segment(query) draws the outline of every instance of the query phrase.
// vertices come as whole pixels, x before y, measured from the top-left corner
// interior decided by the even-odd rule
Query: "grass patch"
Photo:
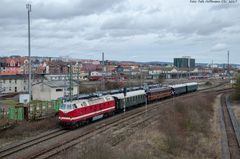
[[[19,103],[15,100],[9,99],[4,99],[6,100],[2,100],[1,99],[0,104],[10,106],[15,106]]]

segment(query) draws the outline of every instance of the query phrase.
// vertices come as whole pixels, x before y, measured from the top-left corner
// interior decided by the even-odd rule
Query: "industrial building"
[[[178,58],[174,58],[174,66],[178,68],[195,68],[195,59],[190,58],[192,57],[185,56],[187,57]]]
[[[69,81],[43,81],[45,82],[41,82],[32,86],[32,94],[33,100],[49,101],[58,99],[59,98],[66,96],[64,95],[69,95],[70,84]],[[78,94],[78,85],[76,82],[72,81],[72,95],[74,95]]]

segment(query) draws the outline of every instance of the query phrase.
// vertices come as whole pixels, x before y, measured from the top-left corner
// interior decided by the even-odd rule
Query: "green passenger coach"
[[[194,83],[187,83],[186,85],[188,94],[189,92],[193,92],[197,91],[198,87],[198,84],[193,82]]]
[[[125,97],[126,108],[128,108],[141,104],[145,103],[145,91],[143,90],[136,90],[138,91],[127,92],[126,96]],[[116,110],[119,111],[124,109],[124,94],[122,93],[118,93],[120,94],[114,94],[113,97],[115,98],[116,106]]]

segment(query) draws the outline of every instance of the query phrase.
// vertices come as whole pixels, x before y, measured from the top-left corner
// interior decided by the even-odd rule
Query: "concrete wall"
[[[37,84],[32,86],[32,92],[33,100],[36,100],[47,101],[51,100],[51,96],[50,91],[51,90],[50,87],[41,83],[42,84]]]

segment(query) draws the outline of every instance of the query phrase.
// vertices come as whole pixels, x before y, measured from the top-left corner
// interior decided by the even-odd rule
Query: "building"
[[[2,63],[0,75],[15,75],[20,73],[20,66],[21,66],[20,62],[20,58],[18,57],[6,57],[8,58],[4,58],[0,61],[3,61],[0,63]]]
[[[119,73],[123,73],[124,72],[124,68],[120,65],[119,64],[116,68],[116,72]]]
[[[78,74],[76,73],[82,73],[83,72],[82,69],[83,65],[82,64],[77,62],[76,64],[72,65],[72,73]]]
[[[69,74],[53,74],[49,75],[51,74],[47,74],[43,76],[46,78],[44,79],[47,79],[49,81],[60,81],[69,80],[69,76],[70,78]],[[88,74],[86,73],[81,73],[77,74],[72,74],[72,79],[78,81],[76,80],[82,81],[87,80],[87,78]]]
[[[33,100],[49,101],[58,99],[59,98],[66,96],[64,95],[69,95],[69,90],[70,86],[69,81],[45,81],[36,84],[32,86],[32,94]],[[72,95],[74,95],[78,94],[78,84],[72,81]]]
[[[60,61],[50,61],[52,62],[48,62],[48,71],[45,72],[48,72],[50,74],[68,74],[69,72],[69,67],[68,63]]]
[[[193,59],[190,57],[184,57],[180,58],[174,58],[174,66],[178,68],[195,68],[195,59]]]
[[[5,69],[6,65],[3,58],[0,58],[0,75],[3,69],[4,67]]]
[[[28,75],[25,75],[19,74],[17,75],[0,75],[0,89],[2,90],[1,93],[23,93],[28,91]],[[41,76],[37,75],[33,75],[33,79],[32,82],[33,84],[41,81]]]

